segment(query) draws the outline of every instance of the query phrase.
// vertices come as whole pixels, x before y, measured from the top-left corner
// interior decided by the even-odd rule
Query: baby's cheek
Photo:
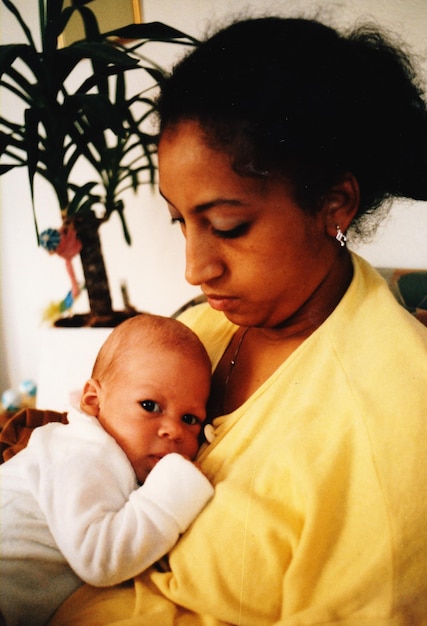
[[[188,441],[186,448],[182,456],[186,456],[189,460],[193,460],[197,453],[199,448],[199,435],[200,434],[196,433],[190,437]]]

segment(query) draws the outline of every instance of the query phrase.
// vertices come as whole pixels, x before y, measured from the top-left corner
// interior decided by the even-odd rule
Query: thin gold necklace
[[[246,327],[243,332],[236,348],[231,359],[227,375],[224,384],[222,397],[221,410],[222,414],[224,414],[224,408],[228,385],[235,367],[239,353],[246,335],[250,329],[250,327]]]

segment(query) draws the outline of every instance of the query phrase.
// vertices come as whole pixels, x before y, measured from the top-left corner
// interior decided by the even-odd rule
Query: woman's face
[[[180,223],[186,242],[186,278],[189,283],[200,286],[212,307],[223,312],[229,320],[239,325],[272,328],[282,324],[305,309],[306,303],[325,279],[338,254],[337,242],[326,231],[326,213],[322,209],[315,216],[304,213],[293,198],[290,185],[281,179],[262,180],[240,176],[232,170],[230,156],[208,146],[197,122],[185,121],[163,133],[159,147],[160,190],[167,202],[173,222]]]

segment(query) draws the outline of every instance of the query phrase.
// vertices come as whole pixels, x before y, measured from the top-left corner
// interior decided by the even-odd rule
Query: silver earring
[[[337,232],[335,237],[336,239],[339,243],[341,247],[344,247],[345,246],[347,241],[347,237],[345,235],[341,230],[339,226],[337,224],[336,228]]]

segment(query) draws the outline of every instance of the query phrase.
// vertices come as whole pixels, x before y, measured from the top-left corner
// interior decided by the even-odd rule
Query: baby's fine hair
[[[141,313],[119,324],[108,337],[99,351],[92,370],[92,377],[100,380],[115,370],[127,357],[128,352],[138,349],[143,350],[154,345],[161,350],[170,350],[186,356],[200,359],[201,366],[210,371],[211,363],[208,355],[201,341],[193,331],[178,320],[154,314]]]
[[[356,222],[365,214],[373,212],[389,198],[404,197],[427,200],[427,115],[422,84],[409,57],[376,27],[365,26],[344,34],[314,20],[268,17],[239,21],[219,31],[180,61],[164,84],[158,102],[160,134],[183,120],[194,120],[200,123],[210,146],[229,153],[235,171],[241,175],[265,178],[271,175],[284,176],[293,183],[296,199],[304,210],[315,212],[321,205],[323,195],[349,171],[358,181],[361,193],[360,207]]]

